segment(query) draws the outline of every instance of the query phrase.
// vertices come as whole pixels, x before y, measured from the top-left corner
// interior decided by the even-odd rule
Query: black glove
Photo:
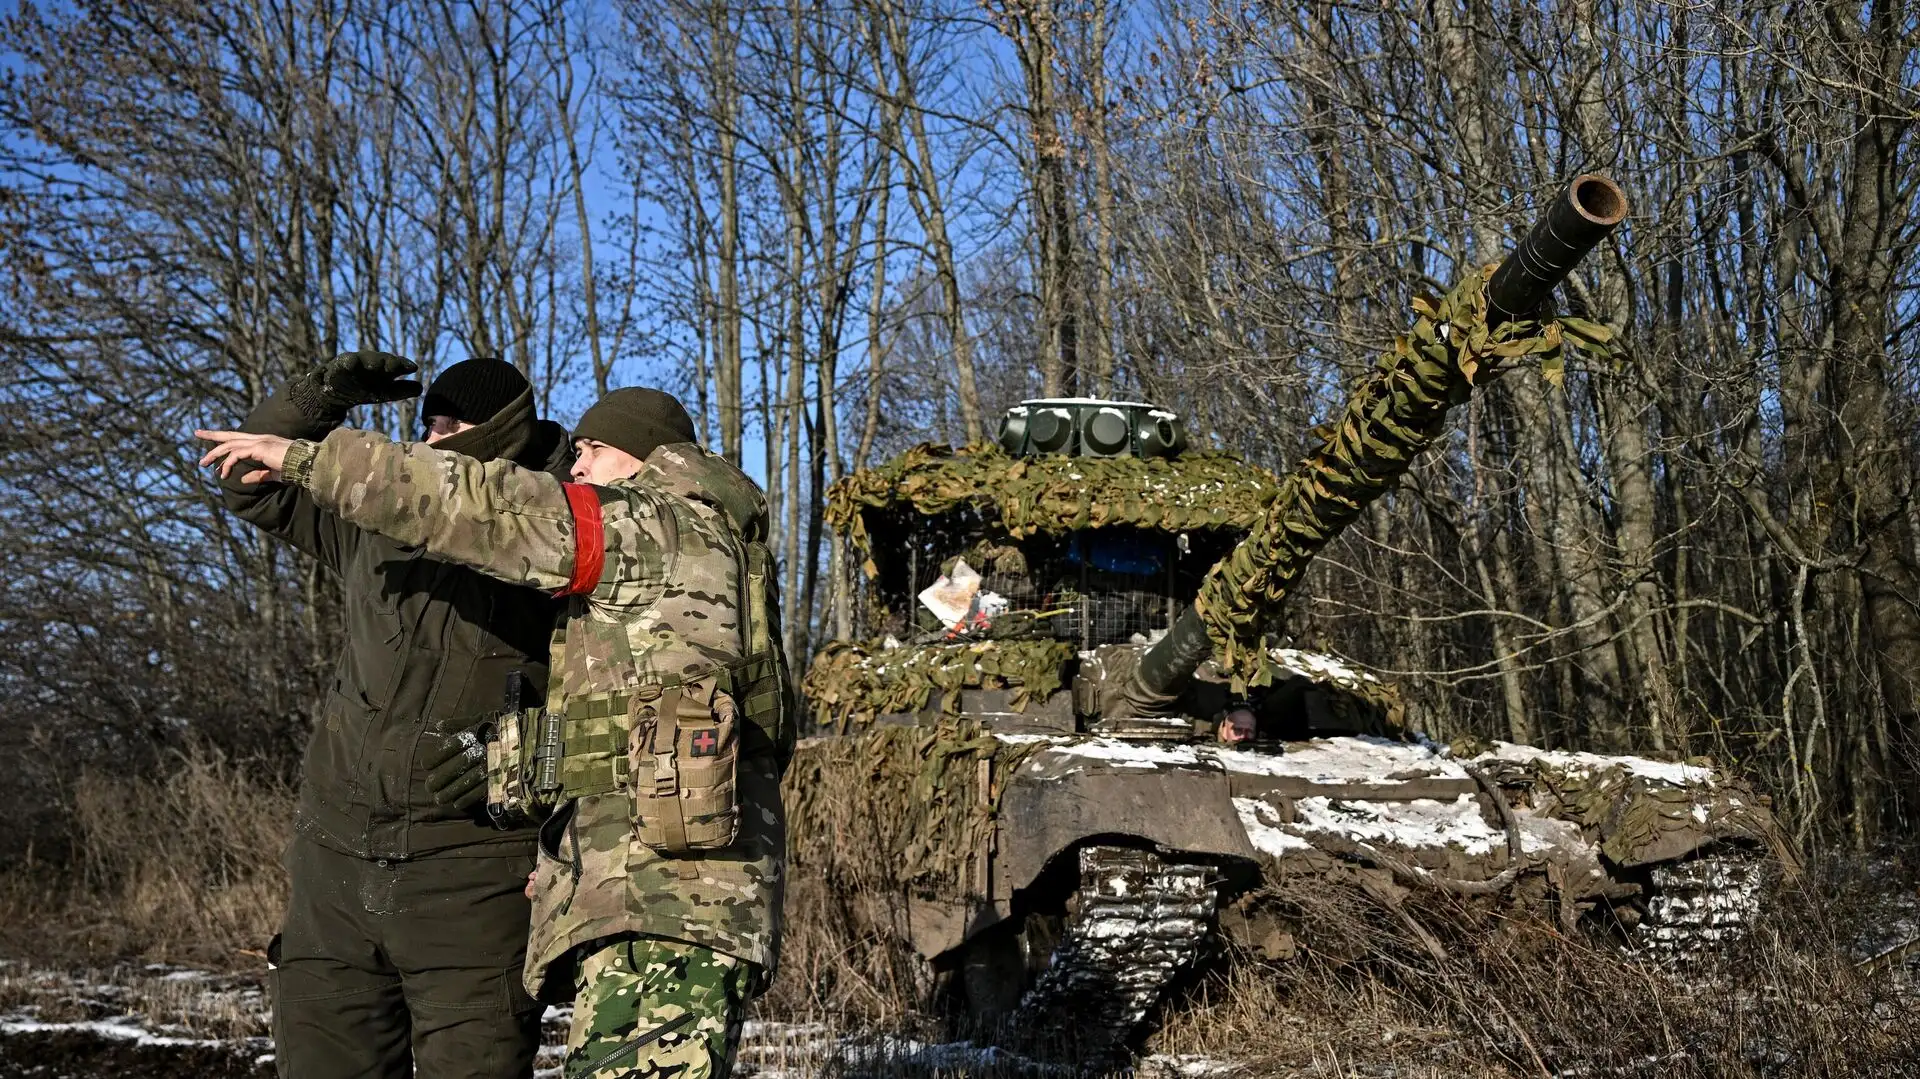
[[[491,720],[457,731],[428,730],[423,736],[419,762],[429,771],[424,784],[437,803],[465,813],[478,805],[487,797],[487,744],[495,735]]]
[[[420,381],[402,379],[418,369],[414,362],[401,356],[374,351],[358,351],[339,355],[319,364],[293,380],[287,392],[294,405],[315,421],[336,424],[344,420],[349,409],[358,405],[396,402],[418,397],[423,390]]]

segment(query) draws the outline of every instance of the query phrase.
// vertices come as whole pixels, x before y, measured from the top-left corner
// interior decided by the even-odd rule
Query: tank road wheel
[[[1768,861],[1762,851],[1723,846],[1687,860],[1652,866],[1645,902],[1645,912],[1629,938],[1648,955],[1668,964],[1689,965],[1711,957],[1722,945],[1745,934],[1758,916]]]
[[[1130,1036],[1176,979],[1195,965],[1205,952],[1216,921],[1219,871],[1210,865],[1176,864],[1150,851],[1113,847],[1088,847],[1080,850],[1078,884],[1062,913],[1029,916],[1021,928],[969,956],[962,968],[971,1019],[999,1045],[1025,1056],[1101,1069],[1126,1061]]]

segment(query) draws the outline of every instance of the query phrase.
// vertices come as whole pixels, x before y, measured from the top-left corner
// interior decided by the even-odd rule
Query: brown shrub
[[[1373,935],[1371,952],[1359,961],[1307,950],[1289,964],[1268,964],[1233,956],[1168,1013],[1149,1047],[1162,1053],[1203,1055],[1238,1062],[1245,1074],[1433,1076],[1659,1076],[1663,1079],[1904,1075],[1920,1057],[1920,997],[1898,990],[1889,972],[1864,972],[1857,966],[1853,944],[1913,886],[1881,879],[1873,889],[1860,888],[1860,867],[1844,865],[1773,885],[1754,931],[1709,960],[1684,969],[1645,962],[1598,935],[1567,935],[1547,921],[1515,916],[1474,934],[1454,932],[1439,906],[1421,911],[1421,924],[1440,952],[1398,918],[1362,920]]]
[[[787,1022],[826,1023],[836,1028],[898,1030],[919,1025],[924,1018],[915,1008],[930,993],[929,969],[900,938],[871,930],[873,905],[883,903],[882,897],[836,892],[816,876],[801,874],[790,880],[787,892],[780,972],[769,992],[757,1005],[759,1013]]]
[[[74,785],[70,809],[74,839],[72,863],[55,867],[26,858],[0,879],[0,907],[11,925],[33,929],[8,935],[10,952],[45,957],[128,957],[229,968],[257,963],[245,953],[262,950],[284,908],[286,883],[280,856],[291,829],[293,791],[270,774],[233,762],[217,750],[194,746],[175,755],[164,775],[132,776],[86,771]]]

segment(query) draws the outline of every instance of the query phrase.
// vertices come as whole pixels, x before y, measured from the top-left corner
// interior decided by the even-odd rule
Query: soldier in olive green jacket
[[[316,559],[340,579],[345,641],[305,757],[294,835],[287,853],[291,890],[282,931],[269,950],[277,1068],[288,1079],[527,1077],[538,1047],[540,1008],[521,985],[529,904],[521,891],[537,839],[532,826],[497,828],[481,810],[484,772],[461,754],[461,736],[501,707],[510,675],[524,677],[532,705],[546,680],[548,643],[559,606],[546,592],[510,585],[362,528],[292,484],[244,482],[237,473],[222,482],[230,510]],[[449,367],[433,382],[422,408],[430,440],[470,461],[511,461],[553,477],[565,475],[572,459],[565,429],[535,417],[531,387],[517,369],[497,359],[473,359]],[[363,351],[319,364],[252,410],[246,430],[291,438],[323,439],[357,405],[407,399],[420,392],[411,360]]]
[[[359,526],[499,578],[569,597],[563,633],[555,635],[548,712],[506,718],[493,746],[492,802],[501,809],[554,810],[542,830],[526,980],[532,993],[577,1001],[564,1076],[599,1079],[666,1073],[687,1079],[725,1076],[745,999],[764,985],[777,959],[785,850],[779,783],[793,738],[761,495],[744,474],[695,445],[684,408],[658,390],[617,390],[589,411],[576,431],[575,484],[500,461],[483,464],[421,444],[396,444],[364,432],[338,431],[315,443],[211,431],[205,463],[276,475]]]

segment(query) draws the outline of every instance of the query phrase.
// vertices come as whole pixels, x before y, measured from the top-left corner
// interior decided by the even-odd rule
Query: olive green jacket
[[[245,468],[236,466],[222,490],[231,511],[319,561],[341,579],[345,639],[329,690],[318,711],[304,764],[295,829],[329,848],[368,859],[398,859],[445,851],[497,854],[505,847],[532,852],[532,829],[497,830],[480,811],[458,813],[436,803],[423,785],[437,730],[468,726],[502,707],[508,672],[524,671],[530,707],[547,685],[549,643],[559,605],[547,592],[505,583],[357,527],[319,505],[297,485],[240,483]],[[536,420],[530,391],[489,421],[438,444],[482,460],[505,459],[564,478],[572,458],[570,442],[558,424]],[[322,438],[333,428],[301,413],[282,393],[265,400],[245,419],[243,430],[295,438]]]

